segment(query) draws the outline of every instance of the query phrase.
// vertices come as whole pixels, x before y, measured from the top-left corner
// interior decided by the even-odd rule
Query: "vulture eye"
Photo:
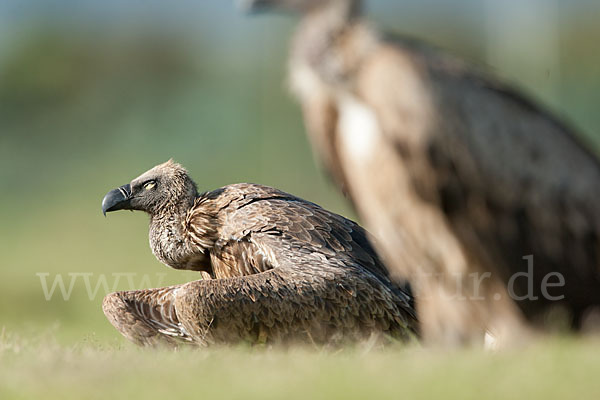
[[[143,187],[145,190],[149,190],[155,187],[156,186],[156,182],[155,180],[151,180],[144,183]]]

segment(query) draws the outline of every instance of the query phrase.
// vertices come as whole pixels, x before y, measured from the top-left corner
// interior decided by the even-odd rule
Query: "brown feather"
[[[367,228],[376,235],[378,250],[392,271],[414,282],[424,335],[433,341],[452,342],[478,341],[487,329],[519,337],[523,317],[530,322],[541,321],[550,308],[561,305],[570,313],[576,328],[587,311],[600,305],[600,206],[600,166],[598,159],[573,130],[521,94],[454,57],[415,41],[384,38],[363,22],[358,12],[360,1],[325,1],[305,15],[294,40],[289,63],[292,87],[301,102],[309,135],[324,166],[330,171],[343,191],[347,192]],[[506,286],[511,276],[528,268],[523,256],[534,255],[534,301],[510,301]],[[552,294],[565,296],[561,303],[545,299],[540,292],[544,275],[559,272],[565,279],[565,286]],[[469,274],[488,274],[492,276],[481,284],[482,301],[456,300],[456,294],[470,295]],[[519,280],[515,291],[521,295],[525,289]],[[274,4],[291,6],[288,0],[278,0]]]
[[[267,343],[298,341],[325,343],[368,338],[372,334],[387,335],[406,340],[416,334],[416,320],[410,292],[392,281],[370,245],[365,232],[356,224],[319,206],[273,188],[251,184],[235,184],[197,196],[193,202],[174,200],[150,210],[151,217],[150,240],[153,251],[159,258],[173,268],[198,270],[210,278],[174,287],[115,293],[106,297],[103,309],[109,320],[125,337],[139,344],[192,342],[202,345],[243,341]],[[171,204],[191,204],[187,211]],[[159,176],[164,184],[167,175],[164,171]],[[182,194],[167,181],[173,192]]]

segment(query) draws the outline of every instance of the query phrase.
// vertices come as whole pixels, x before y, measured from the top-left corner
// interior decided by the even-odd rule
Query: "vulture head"
[[[153,216],[166,207],[192,206],[197,194],[197,189],[195,184],[188,175],[187,171],[179,164],[170,160],[153,168],[126,184],[107,193],[102,202],[102,209],[103,213],[120,210],[141,210]]]
[[[270,11],[296,12],[305,13],[309,13],[318,9],[337,5],[341,7],[354,6],[358,6],[361,0],[242,0],[240,1],[242,8],[251,13],[257,12]]]

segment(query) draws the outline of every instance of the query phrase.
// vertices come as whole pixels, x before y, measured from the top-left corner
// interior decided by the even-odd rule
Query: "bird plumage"
[[[293,42],[289,63],[292,90],[301,102],[309,137],[324,166],[350,198],[364,224],[376,237],[378,250],[391,270],[413,281],[424,336],[432,341],[457,343],[480,340],[487,329],[494,329],[502,335],[520,335],[523,318],[531,322],[542,320],[548,310],[558,304],[569,312],[576,327],[588,311],[600,305],[600,209],[596,200],[600,194],[600,166],[597,158],[570,128],[514,90],[452,56],[412,40],[385,37],[362,20],[359,0],[326,0],[321,2],[286,0],[269,0],[267,6],[296,10],[304,15]],[[547,297],[541,289],[548,274],[558,273],[566,281]],[[533,255],[533,292],[524,279],[510,281],[518,272],[528,272],[528,255]],[[534,298],[512,301],[526,294]]]
[[[202,271],[206,279],[166,288],[114,293],[106,297],[103,308],[109,320],[123,335],[139,344],[185,341],[201,344],[228,343],[245,340],[253,342],[304,341],[309,340],[318,343],[365,338],[374,333],[407,339],[416,332],[416,320],[410,292],[392,282],[368,241],[365,231],[353,222],[311,203],[273,188],[251,184],[235,184],[202,194],[176,187],[196,188],[192,181],[175,179],[186,172],[178,165],[168,161],[131,182],[131,198],[149,196],[164,190],[174,194],[170,196],[156,195],[163,200],[136,200],[153,206],[146,210],[150,215],[150,241],[152,250],[159,260],[174,268]],[[156,183],[148,192],[143,188],[149,180]],[[113,201],[105,201],[103,207],[110,211]],[[143,209],[134,203],[130,208]]]

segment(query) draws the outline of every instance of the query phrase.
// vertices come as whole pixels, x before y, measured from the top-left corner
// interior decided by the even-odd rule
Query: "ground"
[[[59,344],[50,333],[35,337],[18,336],[5,330],[0,341],[0,399],[32,399],[187,398],[268,399],[393,398],[420,399],[443,398],[449,400],[526,398],[531,399],[597,399],[600,394],[600,364],[598,360],[600,341],[589,339],[557,338],[544,340],[525,348],[496,353],[473,350],[448,351],[398,346],[375,348],[364,345],[336,351],[306,348],[276,349],[260,347],[241,347],[173,350],[136,348],[116,337],[114,341],[100,342],[92,338],[71,345]]]

